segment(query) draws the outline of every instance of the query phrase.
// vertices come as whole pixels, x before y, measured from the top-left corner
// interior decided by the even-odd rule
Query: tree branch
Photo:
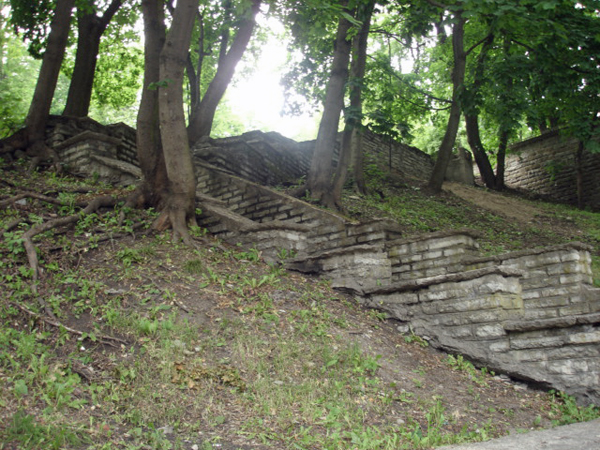
[[[494,37],[493,33],[489,33],[486,37],[483,38],[479,41],[470,47],[465,53],[467,56],[476,48],[485,42],[490,39]]]
[[[58,328],[62,328],[71,333],[82,337],[85,333],[79,330],[74,329],[63,324],[57,320],[52,319],[36,313],[24,306],[14,302],[11,302],[11,306],[12,305],[29,315],[37,319],[41,320],[50,325]],[[128,345],[127,341],[115,337],[104,335],[100,335],[95,338],[100,342],[113,347],[117,348],[119,347],[111,342],[112,341],[117,342],[124,345]]]
[[[435,0],[426,0],[426,2],[433,6],[444,9],[448,9],[448,6],[442,3]]]

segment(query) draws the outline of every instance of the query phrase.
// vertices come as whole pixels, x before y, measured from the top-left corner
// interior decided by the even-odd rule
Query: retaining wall
[[[560,136],[558,132],[552,131],[512,146],[506,162],[505,182],[507,186],[525,190],[548,197],[561,202],[577,205],[577,162],[578,140]],[[593,154],[585,150],[582,157],[582,198],[584,206],[600,211],[600,184],[598,180],[600,176],[600,153]]]
[[[458,232],[419,237],[415,242],[398,241],[389,245],[392,262],[392,284],[361,292],[368,305],[385,310],[394,318],[409,323],[415,332],[429,337],[434,344],[448,351],[461,353],[484,366],[575,395],[583,403],[600,404],[600,290],[592,286],[591,259],[588,246],[577,243],[487,257],[474,257],[477,246],[472,233]],[[423,261],[428,270],[424,277],[411,276],[410,265]],[[394,268],[403,266],[408,268],[399,272]]]
[[[253,131],[239,136],[220,139],[205,139],[194,146],[193,153],[198,158],[229,173],[266,186],[295,183],[308,173],[315,144],[315,140],[298,143],[273,132],[267,133]],[[390,170],[407,178],[424,180],[429,178],[433,169],[433,162],[430,156],[416,148],[383,137],[367,130],[363,135],[363,148],[366,164],[375,163],[384,171]],[[339,140],[334,153],[334,167],[338,162]]]

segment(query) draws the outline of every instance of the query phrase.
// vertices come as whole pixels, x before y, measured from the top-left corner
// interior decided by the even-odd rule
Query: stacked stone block
[[[477,258],[464,261],[464,265],[456,267],[456,270],[495,266],[523,270],[523,277],[521,283],[523,287],[524,315],[524,320],[549,319],[573,315],[587,314],[598,311],[599,303],[589,302],[589,296],[585,294],[591,289],[592,281],[590,248],[582,244],[573,243],[547,248],[514,252],[487,258]]]
[[[430,338],[437,345],[447,350],[462,353],[482,365],[570,393],[584,403],[600,404],[600,330],[600,289],[592,287],[590,248],[584,245],[575,243],[490,257],[474,257],[477,246],[473,235],[437,234],[419,237],[414,243],[407,240],[393,242],[389,245],[392,264],[392,282],[389,286],[375,287],[362,293],[367,304],[387,311],[391,317],[410,323],[415,331]],[[419,266],[404,267],[401,272],[396,268],[421,262],[428,268],[423,278]],[[458,250],[451,255],[444,255],[444,249]]]
[[[392,281],[396,282],[442,275],[450,272],[451,268],[461,263],[466,256],[473,256],[477,254],[479,246],[476,240],[477,234],[467,230],[460,231],[446,231],[428,234],[407,239],[392,241],[387,244],[392,266]]]
[[[533,192],[563,202],[571,204],[577,204],[577,156],[579,143],[576,139],[560,136],[559,132],[553,131],[520,143],[511,147],[511,154],[507,157],[505,179],[507,186]],[[600,210],[600,185],[597,180],[600,173],[600,154],[584,151],[581,160],[583,202],[585,206],[596,210]]]

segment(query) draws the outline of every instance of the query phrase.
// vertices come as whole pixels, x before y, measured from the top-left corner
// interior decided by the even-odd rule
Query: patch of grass
[[[564,425],[581,422],[585,422],[599,418],[600,418],[600,408],[596,406],[592,405],[585,407],[578,405],[573,397],[562,392],[550,391],[552,414],[555,418],[553,421],[554,425]]]
[[[471,362],[467,360],[461,355],[448,355],[445,361],[449,366],[458,371],[461,371],[467,373],[469,377],[479,385],[487,385],[487,380],[486,378],[489,372],[486,368],[482,368],[481,370],[477,370]]]
[[[83,429],[78,429],[74,430],[65,424],[60,425],[56,424],[44,424],[39,421],[33,416],[19,409],[13,416],[8,426],[4,432],[2,440],[6,443],[19,443],[19,448],[24,449],[61,449],[78,447],[85,443],[89,444],[91,440],[83,434]]]

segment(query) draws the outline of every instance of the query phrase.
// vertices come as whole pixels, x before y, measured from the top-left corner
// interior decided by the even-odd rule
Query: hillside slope
[[[326,282],[285,271],[281,265],[265,265],[258,251],[223,245],[200,229],[194,231],[195,249],[171,243],[169,234],[156,234],[148,229],[154,215],[151,211],[125,211],[110,206],[80,217],[72,226],[62,226],[58,220],[78,213],[81,207],[101,195],[124,196],[128,192],[82,180],[48,174],[27,174],[18,164],[3,168],[0,187],[1,258],[0,331],[0,448],[122,448],[249,449],[253,448],[338,449],[430,448],[441,445],[486,439],[515,430],[526,430],[593,418],[598,410],[577,408],[569,397],[544,392],[475,367],[459,355],[447,355],[430,348],[425,340],[411,333],[402,334],[377,311],[361,309],[353,298],[332,290]],[[406,229],[406,234],[469,225],[485,231],[484,246],[491,252],[531,244],[559,243],[574,237],[597,247],[599,215],[516,199],[541,212],[525,222],[496,215],[450,193],[428,198],[415,185],[386,184],[379,184],[383,194],[363,199],[347,194],[348,212],[355,217],[392,216]],[[41,269],[38,282],[34,282],[22,239],[25,229],[56,223],[33,239]],[[483,200],[488,193],[476,190]]]

